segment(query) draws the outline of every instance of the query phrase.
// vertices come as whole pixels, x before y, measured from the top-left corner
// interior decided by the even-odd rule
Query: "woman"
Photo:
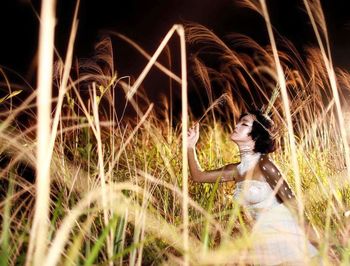
[[[195,146],[199,138],[199,124],[188,130],[188,155],[190,174],[193,181],[198,182],[216,182],[218,178],[220,182],[235,181],[236,185],[234,196],[238,203],[245,207],[254,220],[254,225],[252,229],[252,236],[253,242],[249,252],[250,263],[256,263],[260,265],[303,265],[310,262],[312,257],[316,256],[319,251],[307,240],[303,231],[299,226],[295,217],[296,204],[294,195],[278,169],[267,155],[275,150],[275,143],[272,132],[273,124],[272,120],[260,111],[258,110],[242,114],[230,138],[238,145],[241,159],[240,163],[229,164],[216,170],[202,171],[196,157]]]

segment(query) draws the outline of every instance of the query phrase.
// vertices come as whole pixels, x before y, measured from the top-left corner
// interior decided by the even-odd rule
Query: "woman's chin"
[[[236,139],[234,137],[230,137],[230,140],[234,142],[235,143],[236,143]]]

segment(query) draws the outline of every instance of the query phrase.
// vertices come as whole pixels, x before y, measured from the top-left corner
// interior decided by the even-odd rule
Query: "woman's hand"
[[[189,128],[187,136],[187,147],[190,148],[194,148],[197,142],[198,142],[199,136],[199,123],[196,123],[194,127]]]

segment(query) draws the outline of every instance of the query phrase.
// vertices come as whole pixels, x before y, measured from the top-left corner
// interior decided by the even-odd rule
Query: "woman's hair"
[[[273,133],[274,122],[266,115],[260,110],[258,109],[256,110],[251,110],[245,113],[241,114],[239,121],[243,117],[249,114],[254,115],[255,117],[250,134],[249,134],[255,142],[254,152],[259,152],[264,154],[273,152],[276,150],[276,146],[275,137]]]

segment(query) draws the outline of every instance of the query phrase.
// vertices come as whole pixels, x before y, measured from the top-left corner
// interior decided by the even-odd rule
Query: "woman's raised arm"
[[[205,171],[201,169],[200,165],[197,159],[195,146],[199,138],[199,124],[197,123],[194,127],[189,129],[188,134],[188,160],[191,179],[196,182],[201,182],[215,183],[219,178],[219,182],[234,181],[236,176],[238,175],[237,164],[229,164],[220,168],[212,170]]]
[[[237,164],[229,164],[217,169],[204,171],[205,170],[202,170],[197,159],[196,154],[195,148],[194,147],[192,148],[188,148],[188,160],[191,179],[196,182],[200,182],[202,183],[206,182],[211,183],[215,183],[219,178],[219,182],[221,182],[234,181],[236,176],[237,176]]]

